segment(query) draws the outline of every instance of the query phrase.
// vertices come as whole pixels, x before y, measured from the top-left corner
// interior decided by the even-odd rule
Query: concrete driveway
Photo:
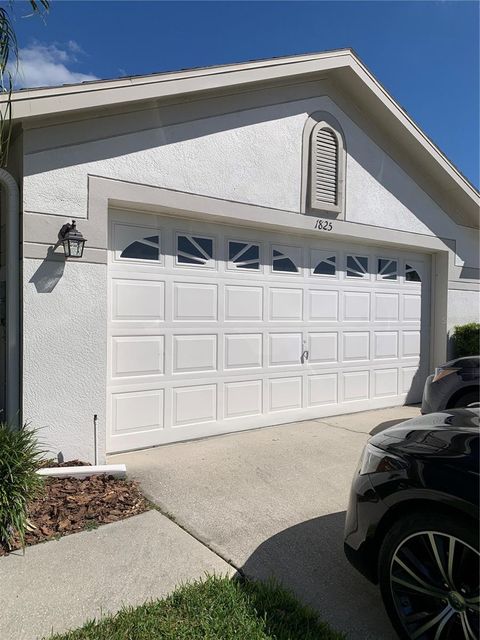
[[[301,600],[313,606],[324,620],[353,639],[387,640],[396,636],[383,610],[378,590],[354,571],[343,556],[343,526],[351,479],[363,446],[372,430],[386,422],[397,422],[419,414],[417,407],[399,407],[286,425],[173,445],[111,457],[110,462],[126,462],[129,475],[137,478],[148,496],[169,516],[224,559],[250,576],[263,579],[273,576],[292,589]]]

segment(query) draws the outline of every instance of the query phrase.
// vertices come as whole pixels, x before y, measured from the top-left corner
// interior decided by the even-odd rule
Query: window
[[[260,252],[259,245],[247,242],[233,241],[229,241],[228,248],[229,256],[229,260],[237,269],[258,270],[260,269]]]
[[[405,266],[405,280],[409,282],[421,282],[421,278],[417,270],[412,267],[411,265],[407,264]]]
[[[343,132],[337,120],[327,112],[316,112],[310,116],[305,126],[303,141],[304,154],[302,180],[302,194],[305,198],[305,210],[315,210],[331,212],[338,214],[343,213],[345,178],[345,148]]]
[[[331,256],[326,258],[318,262],[313,271],[314,275],[336,276],[336,255]]]
[[[292,272],[297,273],[298,269],[292,259],[277,249],[272,249],[272,270],[278,272]]]
[[[150,236],[137,240],[128,245],[120,254],[120,258],[136,259],[143,260],[158,261],[160,256],[160,240],[158,235]]]
[[[383,258],[379,258],[377,262],[377,274],[379,279],[386,280],[397,280],[398,271],[397,268],[397,261],[395,260]]]
[[[213,239],[204,237],[185,235],[177,235],[177,261],[179,264],[198,265],[205,265],[209,260],[213,259]]]
[[[346,273],[347,277],[359,278],[363,278],[368,277],[368,258],[363,256],[348,255],[347,258]]]

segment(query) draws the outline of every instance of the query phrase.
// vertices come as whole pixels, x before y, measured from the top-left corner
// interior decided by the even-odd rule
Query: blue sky
[[[431,138],[475,185],[479,185],[479,3],[467,1],[369,2],[364,1],[308,2],[141,2],[72,2],[52,0],[50,13],[44,19],[20,17],[29,9],[25,3],[16,2],[16,28],[22,55],[22,84],[29,86],[81,81],[92,78],[107,78],[270,57],[312,52],[351,46],[384,86]]]

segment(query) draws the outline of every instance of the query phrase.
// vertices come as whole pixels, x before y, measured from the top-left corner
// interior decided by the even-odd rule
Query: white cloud
[[[16,88],[27,88],[77,83],[98,79],[94,75],[77,72],[69,68],[78,61],[78,56],[85,54],[77,42],[71,40],[63,45],[55,43],[47,45],[36,42],[19,50],[18,70],[14,73],[15,77],[14,83]]]

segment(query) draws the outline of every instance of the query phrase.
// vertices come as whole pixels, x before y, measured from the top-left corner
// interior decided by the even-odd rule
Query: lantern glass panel
[[[72,257],[81,257],[83,253],[83,244],[84,244],[83,240],[71,239],[69,241],[69,255]]]
[[[66,257],[70,257],[70,252],[69,241],[70,240],[66,239],[64,241],[63,239],[63,244],[64,252]]]

